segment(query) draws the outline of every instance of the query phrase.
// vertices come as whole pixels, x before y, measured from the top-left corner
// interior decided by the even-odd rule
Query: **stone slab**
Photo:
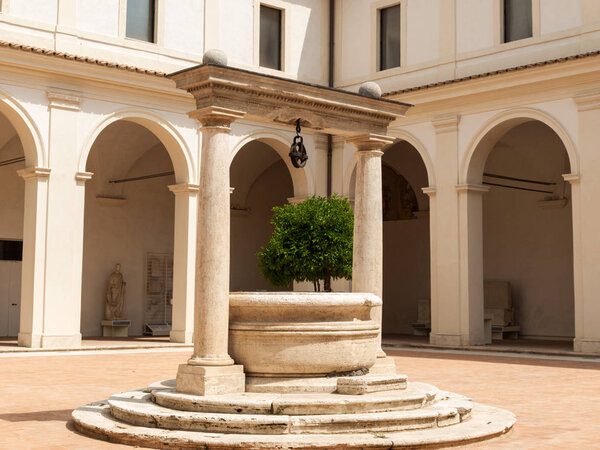
[[[179,393],[173,388],[165,387],[169,382],[155,383],[149,388],[156,404],[175,410],[224,413],[294,415],[365,413],[417,409],[430,404],[434,402],[439,391],[436,387],[425,383],[408,383],[407,389],[395,391],[377,392],[359,396],[334,393],[274,394],[264,393],[252,393],[232,394],[224,396],[201,396]],[[158,388],[153,391],[153,385]]]
[[[200,395],[217,395],[233,393],[240,393],[245,391],[245,376],[242,365],[218,366],[198,366],[186,364],[181,364],[178,369],[176,381],[176,388],[178,392]]]
[[[379,375],[396,375],[396,366],[393,358],[385,356],[386,357],[378,357],[375,363],[369,370],[369,374],[374,376]]]
[[[111,396],[108,401],[112,416],[131,425],[177,430],[241,434],[304,434],[359,433],[368,433],[387,432],[454,425],[461,422],[461,415],[458,409],[449,402],[449,398],[434,404],[417,409],[369,413],[294,415],[279,412],[267,414],[221,413],[213,413],[175,410],[158,405],[153,402],[150,394],[143,391],[132,391]],[[470,410],[470,402],[466,401],[463,409]],[[235,396],[225,396],[234,401]]]
[[[407,385],[407,379],[406,375],[386,375],[382,376],[369,376],[347,377],[339,377],[337,381],[337,391],[340,394],[355,395],[360,395],[368,393],[383,391],[388,391],[406,389]]]
[[[126,424],[111,417],[109,405],[104,401],[92,403],[77,409],[72,414],[73,424],[78,431],[96,438],[118,443],[156,448],[187,448],[259,450],[278,448],[298,449],[303,448],[341,450],[409,448],[452,446],[463,445],[500,436],[511,430],[516,421],[515,416],[506,410],[474,403],[470,419],[449,427],[375,434],[345,433],[329,435],[310,435],[294,434],[286,435],[284,442],[279,435],[251,435],[210,433],[170,430],[143,427]]]

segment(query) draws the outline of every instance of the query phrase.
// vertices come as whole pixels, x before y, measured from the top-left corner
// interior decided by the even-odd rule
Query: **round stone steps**
[[[281,415],[341,414],[360,413],[368,413],[417,409],[434,402],[438,389],[434,386],[423,383],[409,383],[406,389],[370,393],[359,395],[347,395],[331,393],[315,394],[271,394],[247,393],[227,395],[201,396],[179,393],[172,387],[168,387],[171,383],[165,382],[157,389],[152,391],[154,401],[159,405],[176,410],[213,413]]]
[[[470,402],[463,398],[449,398],[416,410],[401,410],[384,412],[294,415],[281,413],[279,409],[276,414],[219,413],[175,410],[153,403],[151,394],[143,391],[133,391],[112,396],[108,401],[112,416],[129,424],[147,427],[214,433],[255,434],[307,434],[395,432],[405,430],[440,427],[457,424],[469,417],[471,407]],[[236,400],[231,396],[222,396],[229,397],[232,404]]]
[[[242,448],[247,450],[292,448],[297,449],[378,449],[453,446],[490,438],[504,434],[511,429],[515,422],[514,414],[504,410],[479,404],[472,404],[471,419],[450,426],[395,432],[319,434],[287,434],[283,439],[281,435],[249,434],[227,434],[192,431],[170,430],[124,423],[112,416],[108,402],[104,401],[89,404],[74,411],[72,416],[75,428],[84,433],[102,439],[125,444],[131,444],[156,448],[191,448],[224,449]],[[450,398],[439,403],[455,400],[460,402],[465,400]]]

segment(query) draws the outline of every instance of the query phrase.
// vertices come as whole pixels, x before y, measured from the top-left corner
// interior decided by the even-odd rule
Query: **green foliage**
[[[274,215],[271,221],[274,231],[268,243],[258,254],[261,274],[274,285],[281,287],[289,286],[292,281],[312,281],[316,291],[320,280],[331,278],[341,278],[350,279],[352,274],[353,214],[352,208],[346,199],[337,196],[333,196],[328,199],[321,197],[312,197],[299,204],[291,204],[273,208]]]

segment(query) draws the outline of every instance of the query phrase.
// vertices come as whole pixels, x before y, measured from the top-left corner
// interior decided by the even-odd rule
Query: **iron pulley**
[[[293,139],[290,149],[289,156],[294,167],[297,168],[303,168],[306,164],[308,157],[305,147],[303,143],[303,138],[300,134],[301,130],[300,125],[300,119],[298,119],[296,123],[296,135]]]

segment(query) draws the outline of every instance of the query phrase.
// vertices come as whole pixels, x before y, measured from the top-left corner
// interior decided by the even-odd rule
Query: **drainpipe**
[[[334,38],[335,32],[334,28],[335,20],[335,0],[329,0],[329,59],[328,82],[328,87],[333,87],[334,75]],[[331,197],[332,193],[332,150],[333,138],[331,134],[327,134],[327,180],[326,184],[327,188],[327,198]],[[331,292],[331,276],[327,275],[324,280],[324,291]]]
[[[329,0],[329,60],[328,83],[329,87],[333,87],[334,83],[334,56],[335,14],[335,0]],[[327,143],[328,147],[327,152],[327,197],[329,198],[332,194],[332,144],[333,140],[332,135],[328,134],[327,139]]]

